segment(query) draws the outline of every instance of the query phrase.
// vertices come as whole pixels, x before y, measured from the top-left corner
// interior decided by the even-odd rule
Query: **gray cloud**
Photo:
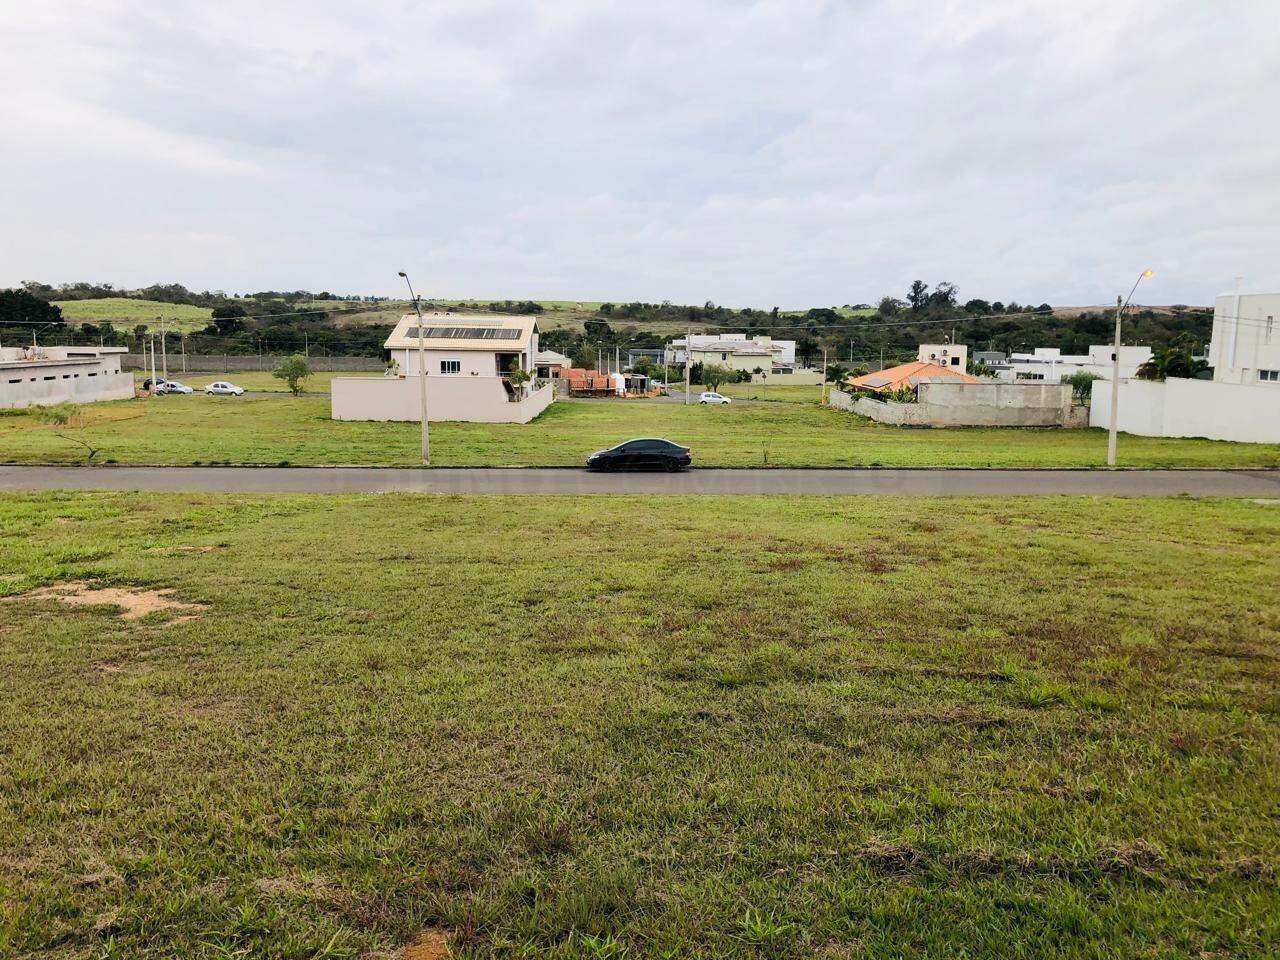
[[[1074,303],[1106,302],[1146,265],[1159,271],[1146,297],[1159,302],[1206,302],[1239,274],[1264,287],[1280,283],[1276,213],[1280,208],[1280,133],[1267,118],[1280,98],[1280,23],[1270,2],[1218,4],[1195,2],[873,2],[669,0],[639,4],[572,2],[174,3],[57,1],[0,8],[0,114],[10,135],[0,157],[6,223],[0,233],[0,281],[102,279],[131,285],[164,280],[232,290],[289,287],[395,292],[395,270],[409,268],[427,290],[442,295],[634,298],[790,306],[868,301],[920,279],[956,281],[965,296]]]

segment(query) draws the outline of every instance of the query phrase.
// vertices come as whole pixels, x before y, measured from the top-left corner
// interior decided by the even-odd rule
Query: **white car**
[[[158,392],[169,394],[191,394],[194,392],[192,388],[175,380],[170,380],[166,381],[162,381]]]
[[[701,394],[698,402],[701,404],[731,404],[731,398],[713,391],[708,391]]]
[[[206,395],[230,395],[239,396],[245,393],[244,389],[226,381],[216,381],[209,384],[205,387],[205,391]]]

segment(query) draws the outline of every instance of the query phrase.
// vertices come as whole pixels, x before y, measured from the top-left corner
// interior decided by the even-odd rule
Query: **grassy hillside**
[[[1243,500],[1004,499],[327,496],[315,497],[49,493],[0,499],[0,926],[0,955],[35,959],[413,958],[482,957],[575,960],[929,958],[1274,958],[1280,946],[1278,583],[1280,508]],[[160,590],[188,607],[145,613]]]
[[[103,298],[86,300],[54,301],[55,305],[61,308],[64,318],[73,323],[110,321],[118,330],[128,331],[138,324],[145,324],[158,332],[163,321],[166,329],[172,332],[188,332],[203,329],[209,322],[211,310],[205,307],[128,298]]]

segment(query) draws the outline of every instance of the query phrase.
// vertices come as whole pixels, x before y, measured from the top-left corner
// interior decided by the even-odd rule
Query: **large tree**
[[[907,299],[912,311],[918,313],[924,308],[928,301],[928,285],[921,281],[916,279],[912,284],[908,293]]]
[[[60,308],[31,294],[25,290],[13,289],[0,290],[0,320],[8,327],[17,324],[28,324],[34,327],[64,323]]]
[[[247,312],[244,307],[238,304],[227,304],[212,309],[211,322],[207,330],[219,336],[230,336],[241,331],[246,327],[242,318],[247,317]]]

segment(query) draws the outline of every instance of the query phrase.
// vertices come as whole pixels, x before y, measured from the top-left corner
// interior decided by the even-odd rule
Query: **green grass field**
[[[821,386],[815,385],[733,383],[721,385],[718,392],[726,396],[737,399],[762,400],[780,402],[817,404],[821,401],[822,390]],[[678,391],[684,390],[682,384],[674,384],[672,388]],[[695,391],[702,391],[703,387],[696,387]]]
[[[1264,958],[1280,953],[1280,762],[1280,506],[1243,501],[1066,499],[664,498],[263,497],[65,494],[0,496],[0,913],[0,955],[39,958],[388,958],[425,933],[452,939],[453,956],[551,958]],[[110,607],[70,607],[27,592],[73,581],[127,590],[164,589],[198,609],[125,619]]]
[[[558,401],[531,424],[437,423],[431,429],[434,465],[525,466],[581,465],[588,453],[634,437],[659,435],[691,446],[697,466],[874,466],[1093,467],[1105,465],[1106,433],[1096,430],[905,429],[878,425],[857,416],[804,403],[744,404],[716,407],[645,401]],[[325,396],[213,398],[197,394],[96,404],[83,407],[83,437],[100,448],[99,462],[175,464],[210,463],[413,465],[419,463],[419,427],[412,423],[337,422],[330,419],[330,400]],[[1156,467],[1280,467],[1280,446],[1124,436],[1120,445],[1120,465]],[[83,449],[24,411],[0,415],[0,463],[77,462]]]
[[[208,325],[212,311],[205,307],[126,298],[103,298],[73,301],[56,301],[54,305],[61,307],[65,320],[75,323],[110,321],[117,330],[131,332],[136,324],[146,324],[153,332],[160,332],[162,324],[170,332],[192,332],[204,329]]]

